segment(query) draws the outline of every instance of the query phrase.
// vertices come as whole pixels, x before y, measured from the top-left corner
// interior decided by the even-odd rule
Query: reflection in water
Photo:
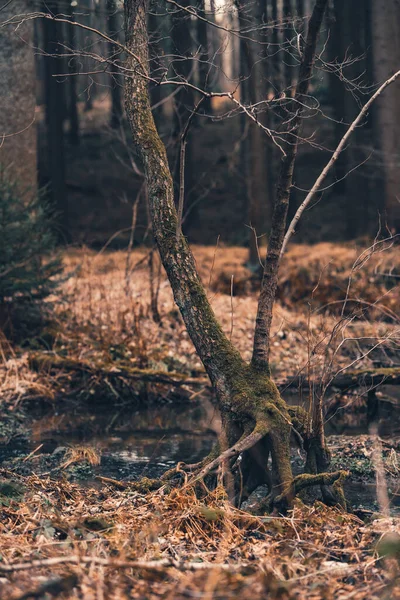
[[[161,463],[170,464],[178,461],[195,462],[204,457],[210,450],[220,429],[220,419],[218,413],[209,400],[205,400],[188,405],[169,405],[154,406],[134,412],[128,408],[114,408],[112,413],[106,410],[95,413],[88,411],[84,412],[79,408],[74,411],[64,412],[60,415],[46,416],[36,421],[33,428],[32,446],[43,443],[43,452],[51,452],[58,446],[82,444],[89,445],[101,452],[102,456],[117,455],[122,460],[133,463]]]
[[[129,406],[121,407],[115,406],[93,410],[77,405],[72,410],[70,405],[59,414],[47,414],[36,420],[29,446],[25,451],[29,452],[42,443],[41,453],[51,453],[60,446],[86,445],[95,449],[101,454],[101,464],[95,473],[117,479],[134,479],[143,475],[155,477],[179,461],[190,463],[199,461],[209,453],[220,429],[220,419],[218,413],[209,400],[203,399],[189,404],[165,404],[134,411]],[[368,432],[366,408],[356,408],[350,403],[343,408],[339,406],[328,422],[327,433],[354,436]],[[375,485],[371,480],[367,483],[351,481],[347,485],[347,493],[350,500],[365,507],[375,508]],[[384,402],[380,408],[380,419],[379,434],[400,434],[399,404],[395,402]],[[291,394],[286,399],[291,404],[299,404],[299,398]],[[393,505],[400,505],[400,497],[393,493]]]

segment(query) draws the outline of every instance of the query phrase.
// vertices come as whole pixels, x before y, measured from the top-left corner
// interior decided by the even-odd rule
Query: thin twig
[[[400,70],[384,82],[362,108],[355,120],[351,124],[342,138],[331,158],[326,165],[319,176],[305,199],[297,210],[287,230],[279,257],[283,256],[289,241],[294,232],[298,222],[304,211],[309,205],[311,201],[320,188],[323,182],[326,178],[329,172],[338,159],[340,154],[344,149],[349,138],[356,128],[367,114],[370,107],[373,103],[382,93],[385,89],[395,81],[400,75]]]
[[[187,138],[190,126],[201,105],[205,99],[205,96],[202,96],[189,117],[186,124],[181,137],[180,152],[180,178],[179,195],[177,216],[176,235],[177,242],[178,242],[182,232],[182,221],[184,204],[185,188],[185,162]]]

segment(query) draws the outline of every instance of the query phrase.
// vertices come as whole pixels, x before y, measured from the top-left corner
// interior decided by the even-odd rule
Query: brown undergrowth
[[[137,389],[121,377],[118,384],[104,376],[104,371],[132,368],[176,373],[191,377],[203,376],[203,370],[174,303],[169,285],[154,256],[149,270],[149,249],[139,248],[130,253],[123,251],[95,251],[84,249],[66,251],[64,262],[71,276],[64,284],[59,297],[55,297],[56,314],[54,322],[35,343],[33,350],[90,365],[92,370],[99,369],[99,376],[73,382],[74,391],[84,396],[126,398],[137,395]],[[275,307],[272,334],[272,369],[275,380],[300,373],[329,380],[332,373],[348,366],[364,369],[379,366],[393,366],[398,350],[398,318],[392,309],[399,303],[399,288],[393,285],[397,278],[388,278],[387,290],[383,290],[382,273],[394,275],[395,248],[356,261],[362,251],[346,245],[319,244],[315,246],[292,245],[282,266],[279,299]],[[251,275],[244,265],[247,253],[245,248],[218,248],[196,246],[194,251],[200,274],[208,290],[212,305],[225,330],[247,361],[251,357],[254,323],[257,307],[257,293],[250,290],[247,295],[241,294],[241,282],[251,280]],[[3,399],[47,398],[51,403],[56,395],[69,393],[71,375],[32,368],[32,344],[23,350],[13,349],[3,337],[1,341],[1,389]],[[160,387],[148,384],[139,391],[143,399],[151,398],[154,388],[168,395],[171,386]],[[354,306],[353,297],[374,299],[373,310],[367,300]],[[335,314],[347,297],[346,315]],[[229,281],[229,289],[225,289],[224,280]]]
[[[286,518],[252,516],[229,505],[221,489],[197,499],[190,488],[175,490],[168,495],[161,490],[141,496],[128,481],[121,485],[99,484],[98,488],[80,487],[65,480],[32,475],[24,477],[3,470],[0,493],[0,597],[11,600],[49,595],[63,599],[188,598],[219,598],[348,599],[400,598],[397,559],[378,559],[375,549],[381,534],[393,531],[400,535],[399,521],[383,518],[367,524],[348,514],[317,504],[310,508],[296,502],[294,510]],[[2,340],[1,381],[2,404],[14,418],[11,429],[0,427],[0,437],[6,443],[20,432],[22,416],[17,411],[19,403],[38,398],[53,404],[57,397],[70,394],[73,382],[75,396],[131,401],[136,386],[126,385],[120,373],[138,369],[192,378],[205,377],[175,306],[167,280],[154,264],[150,275],[147,248],[131,252],[95,252],[85,249],[67,251],[64,261],[73,274],[64,284],[63,295],[56,299],[56,321],[34,348],[17,349]],[[275,308],[273,327],[273,372],[275,378],[303,373],[328,380],[332,370],[392,364],[398,345],[398,320],[391,312],[378,310],[372,320],[362,313],[343,317],[321,307],[310,284],[321,282],[334,256],[341,256],[343,300],[350,289],[343,284],[355,261],[355,250],[323,244],[312,249],[293,246],[281,271],[295,280],[284,299]],[[233,282],[233,294],[247,253],[243,248],[194,248],[196,260],[218,318],[246,359],[250,357],[257,299],[255,293],[233,296],[221,287],[226,273]],[[40,367],[32,359],[32,353],[82,365],[84,376],[72,379],[71,370]],[[65,459],[68,463],[88,457],[83,449],[74,448]],[[154,395],[168,395],[172,385],[165,383],[154,388]],[[148,382],[140,389],[144,399],[151,397],[154,383]],[[156,297],[161,324],[154,317],[151,299]],[[296,304],[289,298],[299,298],[302,284],[306,302]],[[308,268],[309,279],[301,280],[301,268]],[[189,398],[200,391],[188,388]],[[395,287],[385,298],[398,294]]]
[[[317,503],[311,508],[298,502],[287,517],[256,517],[232,507],[220,488],[200,499],[188,488],[175,490],[167,495],[162,489],[143,496],[129,488],[122,490],[107,484],[100,489],[82,488],[68,482],[30,476],[22,479],[18,500],[2,496],[1,508],[0,542],[2,559],[0,563],[0,598],[11,600],[25,597],[52,582],[59,582],[53,595],[61,599],[193,598],[224,599],[240,597],[247,599],[267,598],[299,599],[354,599],[400,598],[399,566],[395,558],[379,558],[376,549],[382,534],[391,531],[391,540],[400,533],[400,522],[393,519],[380,519],[366,525],[356,517]],[[4,482],[11,475],[3,471]]]

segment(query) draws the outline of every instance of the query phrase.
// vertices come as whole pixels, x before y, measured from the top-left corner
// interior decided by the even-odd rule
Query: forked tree
[[[189,335],[211,381],[222,420],[222,433],[212,452],[199,465],[186,465],[193,483],[204,478],[209,482],[221,467],[231,500],[238,504],[260,485],[267,485],[269,491],[259,509],[285,510],[299,491],[311,485],[320,485],[325,501],[345,503],[341,484],[346,474],[342,471],[328,473],[329,453],[325,444],[321,401],[316,402],[312,416],[300,407],[289,407],[280,395],[270,373],[270,334],[280,260],[298,221],[347,145],[350,136],[364,120],[371,105],[390,84],[400,77],[400,71],[396,72],[380,86],[364,105],[345,133],[287,228],[288,205],[299,141],[302,137],[302,125],[308,114],[309,89],[316,57],[317,41],[329,0],[315,0],[311,15],[299,41],[299,67],[294,92],[284,98],[278,109],[286,114],[280,128],[271,133],[263,119],[258,120],[252,107],[238,100],[233,93],[202,90],[189,80],[154,79],[149,72],[148,0],[124,0],[126,44],[85,25],[46,13],[22,14],[22,19],[37,18],[63,22],[88,30],[123,51],[127,57],[124,65],[109,58],[108,62],[125,74],[125,106],[135,144],[145,175],[153,231],[162,261]],[[156,85],[172,85],[190,89],[194,97],[201,96],[209,100],[216,96],[225,96],[279,145],[282,155],[270,232],[256,319],[252,360],[247,364],[223,331],[212,309],[181,226],[184,193],[179,193],[178,212],[175,207],[174,186],[165,148],[154,122],[149,95],[149,83]],[[291,436],[297,439],[307,454],[305,473],[293,478],[291,463]],[[164,474],[162,480],[179,481],[178,469]],[[194,16],[192,5],[166,0]],[[4,26],[19,25],[20,16],[6,22]],[[184,175],[184,152],[180,171]],[[186,126],[195,113],[193,109]]]
[[[125,0],[125,28],[127,49],[125,106],[135,144],[144,168],[154,235],[174,296],[191,339],[211,381],[222,420],[222,433],[218,442],[208,457],[198,465],[188,467],[194,481],[212,474],[221,465],[225,465],[230,496],[237,502],[246,498],[254,489],[264,483],[269,487],[269,493],[262,505],[267,509],[275,508],[282,511],[289,506],[297,492],[308,485],[319,484],[324,486],[336,483],[336,490],[344,474],[340,472],[329,473],[321,472],[327,467],[327,454],[323,444],[323,435],[314,440],[306,439],[307,415],[299,408],[290,408],[282,398],[270,376],[269,359],[269,342],[280,255],[285,233],[289,197],[302,119],[302,101],[307,95],[315,57],[317,40],[328,0],[317,0],[310,18],[299,70],[297,87],[290,108],[292,116],[286,153],[282,160],[262,285],[255,328],[253,359],[248,365],[224,333],[214,313],[197,271],[192,253],[179,225],[175,207],[173,183],[164,146],[157,131],[152,115],[148,91],[149,75],[148,65],[147,0]],[[308,457],[307,466],[310,474],[293,477],[290,456],[290,441],[292,433],[303,438]],[[174,472],[166,474],[167,479],[174,476]]]

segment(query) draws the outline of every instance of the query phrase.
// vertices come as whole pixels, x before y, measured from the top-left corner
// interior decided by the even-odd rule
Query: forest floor
[[[70,448],[62,454],[61,468],[49,467],[39,445],[36,450],[5,461],[0,476],[0,597],[5,599],[55,597],[63,599],[152,598],[300,598],[347,599],[400,598],[400,519],[372,512],[350,514],[315,503],[311,508],[299,502],[287,517],[255,517],[231,507],[220,488],[199,500],[189,487],[169,494],[163,489],[143,495],[135,490],[134,482],[98,480],[96,485],[68,480],[68,469],[75,463],[98,465],[99,457],[87,448]],[[40,405],[53,414],[68,410],[68,399],[92,406],[94,414],[101,404],[111,411],[118,405],[135,411],[148,402],[196,401],[208,392],[204,374],[172,299],[168,283],[151,250],[142,247],[129,253],[121,251],[68,250],[63,259],[70,274],[54,301],[55,318],[34,342],[21,340],[17,346],[2,340],[1,387],[2,420],[0,434],[4,447],[30,434]],[[312,390],[312,382],[328,384],[338,372],[397,369],[399,330],[396,308],[400,301],[395,269],[397,249],[375,246],[366,251],[354,245],[320,244],[316,246],[292,246],[283,264],[273,326],[273,376],[279,382],[300,374]],[[247,360],[250,356],[259,281],[246,267],[246,249],[196,246],[193,251],[214,308],[226,332]],[[335,465],[356,470],[363,456],[368,457],[373,482],[375,468],[370,437],[353,438],[356,449],[342,440],[334,452]],[[369,386],[360,386],[344,393],[334,389],[328,400],[352,419],[355,411],[364,409]],[[394,440],[382,449],[385,472],[398,481],[400,453]],[[310,396],[306,390],[303,401],[306,407]]]

